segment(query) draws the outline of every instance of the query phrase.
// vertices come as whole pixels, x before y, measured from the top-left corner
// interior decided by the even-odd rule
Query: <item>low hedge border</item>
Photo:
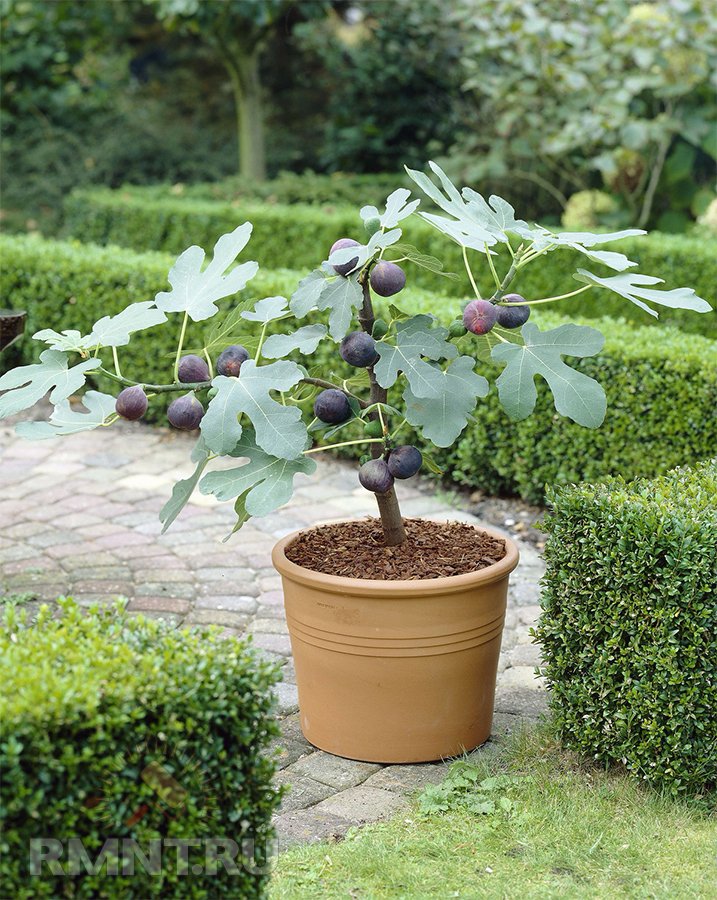
[[[116,190],[98,189],[74,192],[65,203],[65,233],[82,241],[123,246],[141,251],[148,247],[177,254],[192,242],[209,249],[219,236],[246,219],[254,223],[251,252],[263,268],[274,269],[284,266],[289,259],[294,270],[313,269],[338,237],[348,235],[363,240],[364,229],[354,206],[257,204],[242,200],[235,203],[156,196],[156,189],[134,188]],[[708,301],[717,306],[717,240],[658,234],[624,241],[615,246],[639,264],[639,271],[648,274],[659,273],[669,289],[689,285]],[[450,296],[463,296],[469,288],[459,247],[422,221],[414,217],[405,223],[405,240],[427,253],[443,260],[447,271],[459,273],[459,280],[451,280],[427,270],[411,267],[410,282],[416,287]],[[605,291],[596,289],[574,301],[581,317],[621,316],[640,324],[672,324],[698,334],[717,338],[717,314],[697,316],[687,310],[663,311],[657,321],[628,302]],[[572,277],[577,267],[592,269],[597,265],[574,251],[563,249],[548,254],[541,262],[525,268],[518,288],[528,299],[559,295],[578,286]],[[486,266],[480,266],[477,273],[480,288],[488,294],[494,288]],[[508,268],[508,258],[498,260],[498,267]]]
[[[121,606],[83,610],[71,600],[61,600],[59,617],[45,605],[33,625],[24,624],[16,609],[8,608],[0,634],[3,738],[0,748],[2,819],[0,874],[6,896],[17,898],[58,897],[263,897],[268,876],[257,871],[272,835],[271,817],[280,799],[272,784],[276,764],[267,751],[271,740],[278,734],[271,689],[277,677],[276,668],[249,651],[247,642],[219,639],[218,632],[177,630],[160,621],[127,615]],[[91,863],[96,863],[106,840],[110,839],[109,861],[120,859],[119,872],[68,873],[70,837],[81,842]],[[132,840],[148,858],[152,840],[161,850],[161,868],[150,873],[136,862],[134,875],[122,874],[123,842]],[[231,874],[220,861],[215,875],[206,870],[211,841],[229,839],[238,844],[237,871]],[[60,862],[65,874],[52,874],[38,854],[32,874],[31,841],[40,839],[62,840]],[[178,851],[171,840],[202,841],[197,850],[188,847],[190,870],[177,872]],[[198,875],[191,870],[198,863],[205,871]],[[220,856],[221,844],[211,844]]]
[[[635,776],[672,793],[700,792],[717,786],[717,510],[717,459],[692,468],[684,468],[659,479],[576,486],[549,492],[551,511],[543,526],[548,531],[542,612],[534,634],[541,644],[552,712],[565,745],[604,762],[622,763]]]
[[[535,415],[519,423],[512,422],[500,408],[495,390],[477,406],[475,425],[469,427],[454,448],[437,454],[417,437],[417,444],[433,455],[451,480],[492,493],[515,493],[532,502],[543,502],[545,484],[561,484],[622,474],[627,478],[660,474],[677,465],[692,463],[710,455],[717,444],[717,343],[692,334],[688,340],[675,329],[663,328],[658,342],[653,327],[636,328],[626,322],[606,319],[596,323],[607,337],[605,347],[598,357],[575,361],[576,367],[602,382],[608,396],[607,422],[598,430],[585,429],[557,415],[546,387],[539,381],[539,399]],[[28,336],[41,327],[90,329],[95,320],[166,288],[166,276],[173,259],[163,254],[136,254],[131,251],[23,237],[4,237],[0,244],[6,263],[0,275],[0,289],[13,307],[28,309]],[[126,372],[141,368],[149,379],[164,380],[173,355],[174,334],[164,326],[136,336],[120,353]],[[438,298],[429,292],[407,287],[400,304],[410,312],[432,312],[448,323],[461,306],[457,298]],[[260,272],[245,291],[245,296],[290,295],[302,275],[293,271]],[[323,346],[330,366],[338,374],[350,373],[333,346],[327,341]],[[40,346],[27,338],[18,349],[25,363],[35,360]],[[555,326],[566,320],[542,311],[535,316],[543,327]],[[186,347],[201,345],[202,325],[191,325]],[[152,407],[156,421],[162,419],[162,408],[155,399]],[[99,388],[115,393],[116,386],[104,383]]]

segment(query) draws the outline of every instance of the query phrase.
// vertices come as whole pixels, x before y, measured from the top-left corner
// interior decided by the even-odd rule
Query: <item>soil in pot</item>
[[[300,534],[285,550],[286,558],[297,565],[316,572],[342,577],[377,580],[404,581],[440,578],[476,572],[500,561],[507,554],[505,541],[467,524],[438,522],[416,519],[404,519],[407,540],[397,548],[385,546],[380,520],[368,519],[320,526]]]

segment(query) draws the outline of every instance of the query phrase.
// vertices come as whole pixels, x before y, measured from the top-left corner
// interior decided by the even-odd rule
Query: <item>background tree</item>
[[[260,71],[260,58],[274,30],[291,27],[297,19],[324,15],[331,4],[318,0],[251,0],[226,0],[220,3],[197,0],[148,0],[155,9],[161,21],[171,28],[179,28],[198,35],[210,45],[225,68],[231,84],[236,110],[239,159],[239,172],[244,177],[262,180],[266,177],[266,159]]]
[[[571,193],[602,184],[620,199],[624,220],[642,227],[652,221],[665,230],[682,230],[690,213],[697,216],[709,203],[715,175],[717,120],[714,92],[717,63],[717,35],[711,23],[714,12],[713,0],[678,0],[636,4],[627,0],[600,0],[591,4],[573,0],[506,0],[498,5],[490,0],[457,0],[452,20],[464,30],[465,50],[462,56],[464,86],[473,103],[471,130],[458,143],[466,177],[474,181],[524,178],[535,185],[561,208]]]

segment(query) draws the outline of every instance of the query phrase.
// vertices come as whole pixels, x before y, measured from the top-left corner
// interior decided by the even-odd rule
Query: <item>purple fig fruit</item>
[[[177,429],[190,431],[196,429],[199,425],[204,414],[204,409],[202,405],[192,392],[174,400],[169,406],[167,412],[167,417],[171,425]]]
[[[343,238],[336,241],[332,246],[329,252],[329,259],[335,251],[351,247],[360,246],[359,242],[349,238]],[[343,276],[347,276],[355,267],[358,263],[358,257],[356,257],[345,263],[334,265],[333,267],[336,273]]]
[[[123,389],[116,399],[115,410],[121,417],[131,421],[139,420],[143,417],[148,407],[148,401],[145,392],[141,386],[137,385]]]
[[[476,299],[467,304],[464,310],[463,317],[463,323],[466,328],[473,333],[479,335],[488,333],[494,326],[497,320],[497,308],[489,301]]]
[[[392,487],[394,483],[394,477],[391,473],[385,460],[380,459],[372,459],[362,465],[359,470],[359,481],[364,488],[372,492],[381,494],[389,491]]]
[[[240,372],[241,366],[250,356],[247,350],[242,345],[232,345],[224,349],[217,360],[216,366],[217,374],[232,377],[238,377]]]
[[[351,415],[351,409],[347,397],[341,390],[331,388],[320,392],[315,399],[313,408],[315,416],[320,420],[329,424],[339,424],[347,420]]]
[[[390,471],[394,478],[403,479],[409,478],[416,474],[420,469],[423,461],[422,455],[418,449],[410,445],[401,445],[392,450],[388,458],[387,464]]]
[[[369,279],[370,285],[376,294],[383,297],[390,297],[400,292],[404,287],[406,283],[406,275],[402,268],[393,262],[385,261],[380,261],[375,265],[370,274]]]
[[[527,321],[530,316],[530,307],[526,305],[511,304],[505,306],[499,305],[497,315],[497,324],[507,329],[512,329],[521,327]]]
[[[345,361],[351,365],[364,368],[369,367],[379,359],[378,355],[376,351],[374,339],[364,331],[355,331],[348,334],[342,341],[340,345],[340,354]]]
[[[178,380],[182,383],[189,384],[210,381],[210,376],[209,369],[206,361],[198,356],[190,354],[182,357],[179,362],[178,369]]]

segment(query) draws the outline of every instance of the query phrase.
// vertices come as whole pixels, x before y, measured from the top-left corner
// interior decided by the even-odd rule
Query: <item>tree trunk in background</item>
[[[239,172],[242,177],[262,182],[266,177],[264,128],[259,70],[259,52],[257,48],[252,54],[244,56],[238,55],[224,60],[229,73],[233,89],[236,109],[239,163]]]

